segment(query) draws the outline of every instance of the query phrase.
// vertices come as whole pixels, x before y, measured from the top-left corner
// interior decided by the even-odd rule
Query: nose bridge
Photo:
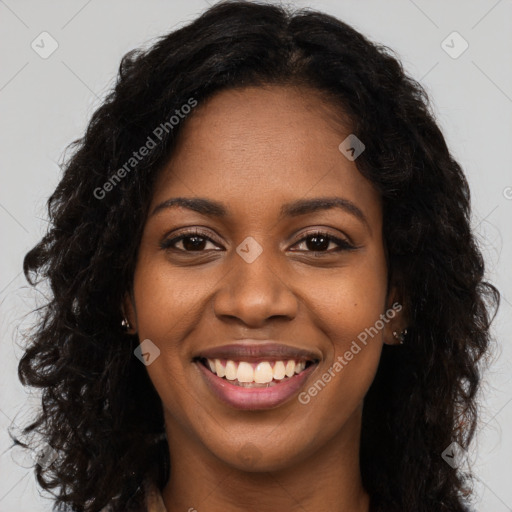
[[[285,277],[279,270],[278,260],[268,247],[264,247],[251,237],[247,237],[236,249],[230,262],[231,269],[222,281],[216,295],[214,308],[217,316],[227,316],[236,317],[248,324],[257,324],[273,316],[284,316],[290,318],[296,316],[297,306],[297,300],[287,283]]]

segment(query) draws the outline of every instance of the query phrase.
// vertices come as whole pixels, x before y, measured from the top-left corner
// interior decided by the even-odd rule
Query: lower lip
[[[297,393],[303,385],[305,381],[318,365],[318,363],[313,364],[300,373],[286,380],[271,387],[265,388],[247,388],[231,384],[228,380],[219,377],[206,368],[201,362],[197,361],[195,363],[199,368],[202,375],[205,379],[208,386],[219,399],[228,405],[237,409],[248,410],[253,410],[270,409],[275,408],[287,401]]]

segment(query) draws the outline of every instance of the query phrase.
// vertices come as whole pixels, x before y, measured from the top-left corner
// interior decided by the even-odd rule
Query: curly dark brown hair
[[[169,457],[161,401],[144,367],[133,354],[139,339],[121,330],[123,297],[131,290],[136,258],[155,177],[172,155],[175,142],[186,121],[162,131],[161,140],[135,168],[106,191],[104,185],[162,123],[193,98],[200,104],[221,90],[270,84],[312,87],[348,116],[352,129],[367,147],[356,163],[359,170],[378,189],[383,201],[384,237],[389,259],[389,279],[397,286],[411,325],[405,346],[384,346],[378,372],[365,400],[360,454],[363,483],[371,497],[372,511],[457,512],[464,510],[471,480],[446,463],[440,455],[454,440],[466,449],[475,432],[480,374],[491,340],[489,329],[499,303],[499,291],[484,279],[484,263],[470,227],[470,191],[461,167],[451,156],[421,84],[410,78],[390,49],[374,43],[340,20],[313,10],[242,1],[226,1],[211,7],[193,22],[157,40],[149,48],[134,50],[123,57],[115,86],[93,115],[84,137],[71,143],[72,154],[66,158],[63,177],[48,202],[49,230],[41,241],[25,255],[23,266],[29,284],[49,283],[53,295],[39,310],[39,321],[30,335],[18,371],[22,384],[42,389],[42,409],[23,433],[37,432],[58,455],[50,467],[34,466],[39,484],[47,491],[57,488],[55,510],[96,512],[105,507],[114,512],[143,504],[143,481],[148,475],[161,489],[169,477]],[[14,444],[29,445],[16,438]]]

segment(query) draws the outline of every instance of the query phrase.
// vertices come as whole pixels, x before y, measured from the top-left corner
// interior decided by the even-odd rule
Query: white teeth
[[[285,371],[286,376],[291,377],[294,375],[295,371],[295,361],[291,360],[288,360],[286,364]]]
[[[224,377],[231,381],[236,380],[241,383],[260,383],[258,384],[270,383],[274,380],[282,380],[286,377],[291,377],[304,371],[306,365],[306,361],[302,361],[296,362],[295,360],[277,361],[273,362],[263,361],[258,363],[254,369],[252,364],[245,361],[236,362],[232,360],[227,360],[225,365],[218,359],[207,359],[207,364],[211,371],[220,377]]]
[[[297,363],[296,362],[295,369],[295,374],[299,374],[301,372],[305,369],[305,365],[306,365],[305,361],[301,361]]]
[[[225,371],[225,376],[227,380],[236,380],[237,368],[234,361],[230,360],[228,360],[226,364]]]
[[[273,373],[274,379],[278,380],[282,380],[285,376],[285,366],[283,362],[284,361],[277,361],[274,366],[273,371]]]
[[[254,381],[257,383],[267,383],[272,381],[273,377],[273,373],[272,368],[269,362],[260,362],[256,367],[254,374]]]
[[[214,372],[212,373],[216,373],[219,377],[224,377],[225,375],[225,368],[221,363],[219,359],[215,359],[215,370],[211,370]]]
[[[239,382],[253,382],[254,373],[252,367],[249,363],[245,362],[240,362],[237,369],[236,378]]]

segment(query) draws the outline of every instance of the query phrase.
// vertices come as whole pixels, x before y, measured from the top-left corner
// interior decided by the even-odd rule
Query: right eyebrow
[[[209,216],[222,217],[227,217],[227,211],[222,203],[210,199],[202,198],[196,198],[176,197],[164,201],[156,206],[150,214],[152,216],[165,209],[175,207],[181,207],[189,209],[201,214]]]

